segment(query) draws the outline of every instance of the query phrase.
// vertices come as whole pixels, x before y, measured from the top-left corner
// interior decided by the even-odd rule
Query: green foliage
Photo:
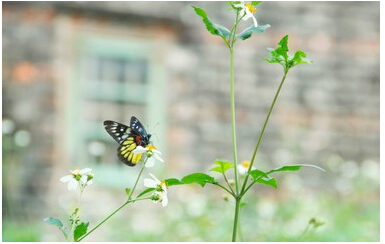
[[[278,46],[276,49],[272,48],[268,48],[268,52],[270,53],[270,58],[265,60],[270,63],[277,63],[283,66],[285,73],[291,68],[299,64],[304,63],[312,63],[312,61],[311,60],[306,58],[306,54],[302,51],[296,51],[294,56],[288,54],[289,49],[288,48],[288,35],[286,35],[286,36],[282,38],[280,42],[279,41]]]
[[[251,171],[250,170],[249,175],[253,177],[252,178],[255,183],[263,184],[271,186],[275,188],[277,188],[277,184],[275,178],[271,177],[266,173],[257,169],[256,169]]]
[[[74,241],[77,242],[80,237],[84,235],[87,231],[89,223],[90,222],[85,223],[85,222],[80,223],[82,224],[77,225],[74,231]]]
[[[166,179],[165,181],[168,186],[178,185],[182,185],[187,184],[197,183],[203,187],[208,183],[215,184],[217,183],[216,179],[213,177],[209,175],[202,173],[193,173],[184,177],[180,180],[174,178]]]
[[[198,7],[194,6],[191,7],[193,7],[196,14],[201,17],[207,29],[210,33],[214,35],[221,36],[222,38],[226,38],[230,37],[230,32],[227,28],[222,26],[218,24],[213,23],[207,16],[206,12],[202,9]]]
[[[251,4],[255,6],[261,3],[263,1],[251,1]]]
[[[220,173],[224,173],[228,170],[233,168],[234,167],[234,163],[223,161],[217,159],[215,162],[218,166],[213,167],[215,168],[210,169],[210,171],[218,172]]]
[[[268,185],[274,187],[276,190],[277,188],[277,184],[275,178],[271,177],[264,177],[260,178],[254,181],[256,182],[256,183]]]
[[[244,30],[240,33],[236,35],[237,40],[238,39],[245,40],[249,38],[254,33],[262,33],[271,26],[268,24],[264,25],[259,25],[256,27],[253,25],[252,25]]]
[[[207,184],[206,183],[216,184],[217,182],[215,178],[209,175],[202,173],[193,173],[182,178],[181,181],[184,184],[188,184],[197,183],[203,187]]]
[[[288,165],[279,167],[275,169],[271,170],[267,172],[266,173],[266,174],[270,174],[275,172],[290,171],[296,171],[302,168],[303,167],[312,167],[320,170],[324,172],[325,172],[325,170],[319,167],[314,165],[304,164],[299,164],[295,165]]]
[[[166,179],[165,181],[167,185],[168,186],[179,185],[183,184],[182,182],[177,179],[173,178],[168,178],[170,179]]]
[[[60,219],[55,218],[51,217],[47,218],[43,219],[45,220],[42,220],[48,224],[52,225],[57,226],[60,231],[62,232],[66,239],[67,239],[67,231]]]
[[[130,188],[125,188],[125,191],[128,197],[130,196],[130,192],[131,192]]]
[[[155,190],[155,188],[148,188],[142,191],[142,192],[138,194],[137,198],[142,197],[140,196],[146,195],[146,194]]]

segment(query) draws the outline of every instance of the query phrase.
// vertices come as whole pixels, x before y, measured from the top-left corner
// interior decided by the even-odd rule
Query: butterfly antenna
[[[158,143],[159,141],[159,139],[156,133],[155,133],[155,129],[159,124],[160,126],[160,122],[157,122],[152,128],[153,129],[147,131],[154,131],[154,134],[153,132],[152,136],[155,136],[157,140]],[[147,126],[148,128],[150,127],[148,126]]]

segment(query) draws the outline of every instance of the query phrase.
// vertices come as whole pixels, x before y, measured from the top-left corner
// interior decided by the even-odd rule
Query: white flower
[[[151,198],[153,202],[161,202],[163,207],[164,207],[168,204],[167,189],[167,185],[165,181],[161,181],[154,176],[153,174],[149,173],[150,175],[153,179],[149,179],[149,178],[144,179],[144,185],[147,187],[151,188],[155,188],[155,192],[153,193]]]
[[[68,190],[70,190],[75,191],[80,183],[81,188],[82,187],[92,184],[93,174],[89,172],[93,171],[91,170],[93,169],[87,168],[81,170],[78,168],[74,169],[76,170],[71,171],[70,170],[71,174],[60,178],[60,181],[64,183],[68,183]]]
[[[137,146],[133,151],[134,155],[143,154],[147,157],[147,160],[145,165],[147,168],[155,166],[154,165],[156,160],[157,161],[164,162],[164,160],[158,155],[161,155],[161,152],[156,149],[153,145],[147,145],[145,148],[141,146]]]
[[[244,161],[239,165],[237,166],[239,174],[242,175],[243,175],[247,174],[249,166],[250,166],[250,162],[248,161]],[[254,168],[253,166],[252,169]]]
[[[245,21],[249,19],[250,18],[252,18],[254,23],[254,26],[257,27],[258,25],[257,21],[254,15],[252,14],[256,12],[256,11],[255,7],[250,3],[246,3],[245,5],[244,1],[240,1],[240,3],[234,4],[235,9],[236,8],[240,8],[241,9],[240,12],[239,12],[242,17],[243,15],[242,19]]]

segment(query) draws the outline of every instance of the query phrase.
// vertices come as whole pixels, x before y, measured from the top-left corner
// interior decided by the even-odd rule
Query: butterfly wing
[[[125,125],[117,122],[108,120],[104,121],[104,125],[107,132],[113,137],[115,141],[119,143],[119,146],[117,150],[117,155],[120,160],[124,163],[129,166],[135,166],[139,161],[141,157],[141,154],[134,155],[133,151],[136,147],[140,145],[144,147],[149,144],[149,140],[151,135],[147,133],[145,129],[141,123],[136,117],[132,116],[130,122],[130,126]]]
[[[133,150],[138,146],[137,141],[139,136],[134,133],[132,133],[121,143],[117,150],[117,155],[120,160],[124,163],[129,166],[135,166],[139,161],[142,155],[140,154],[134,154]]]
[[[120,123],[113,121],[107,120],[103,122],[106,130],[114,139],[114,140],[120,144],[128,137],[130,132],[131,132],[131,128],[130,127]]]
[[[132,127],[133,132],[136,132],[141,138],[140,145],[144,147],[148,145],[150,142],[150,140],[151,134],[147,134],[147,133],[144,127],[138,119],[134,116],[132,116],[131,118],[130,125],[131,129]]]

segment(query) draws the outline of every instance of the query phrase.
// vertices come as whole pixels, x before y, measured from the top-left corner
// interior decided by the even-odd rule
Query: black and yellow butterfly
[[[124,163],[129,166],[135,166],[139,161],[141,157],[141,154],[134,155],[133,150],[138,146],[146,147],[150,142],[151,134],[147,134],[146,130],[138,119],[134,116],[132,116],[130,122],[130,126],[125,125],[117,122],[108,120],[104,121],[104,125],[106,130],[119,144],[117,151],[118,158]]]

